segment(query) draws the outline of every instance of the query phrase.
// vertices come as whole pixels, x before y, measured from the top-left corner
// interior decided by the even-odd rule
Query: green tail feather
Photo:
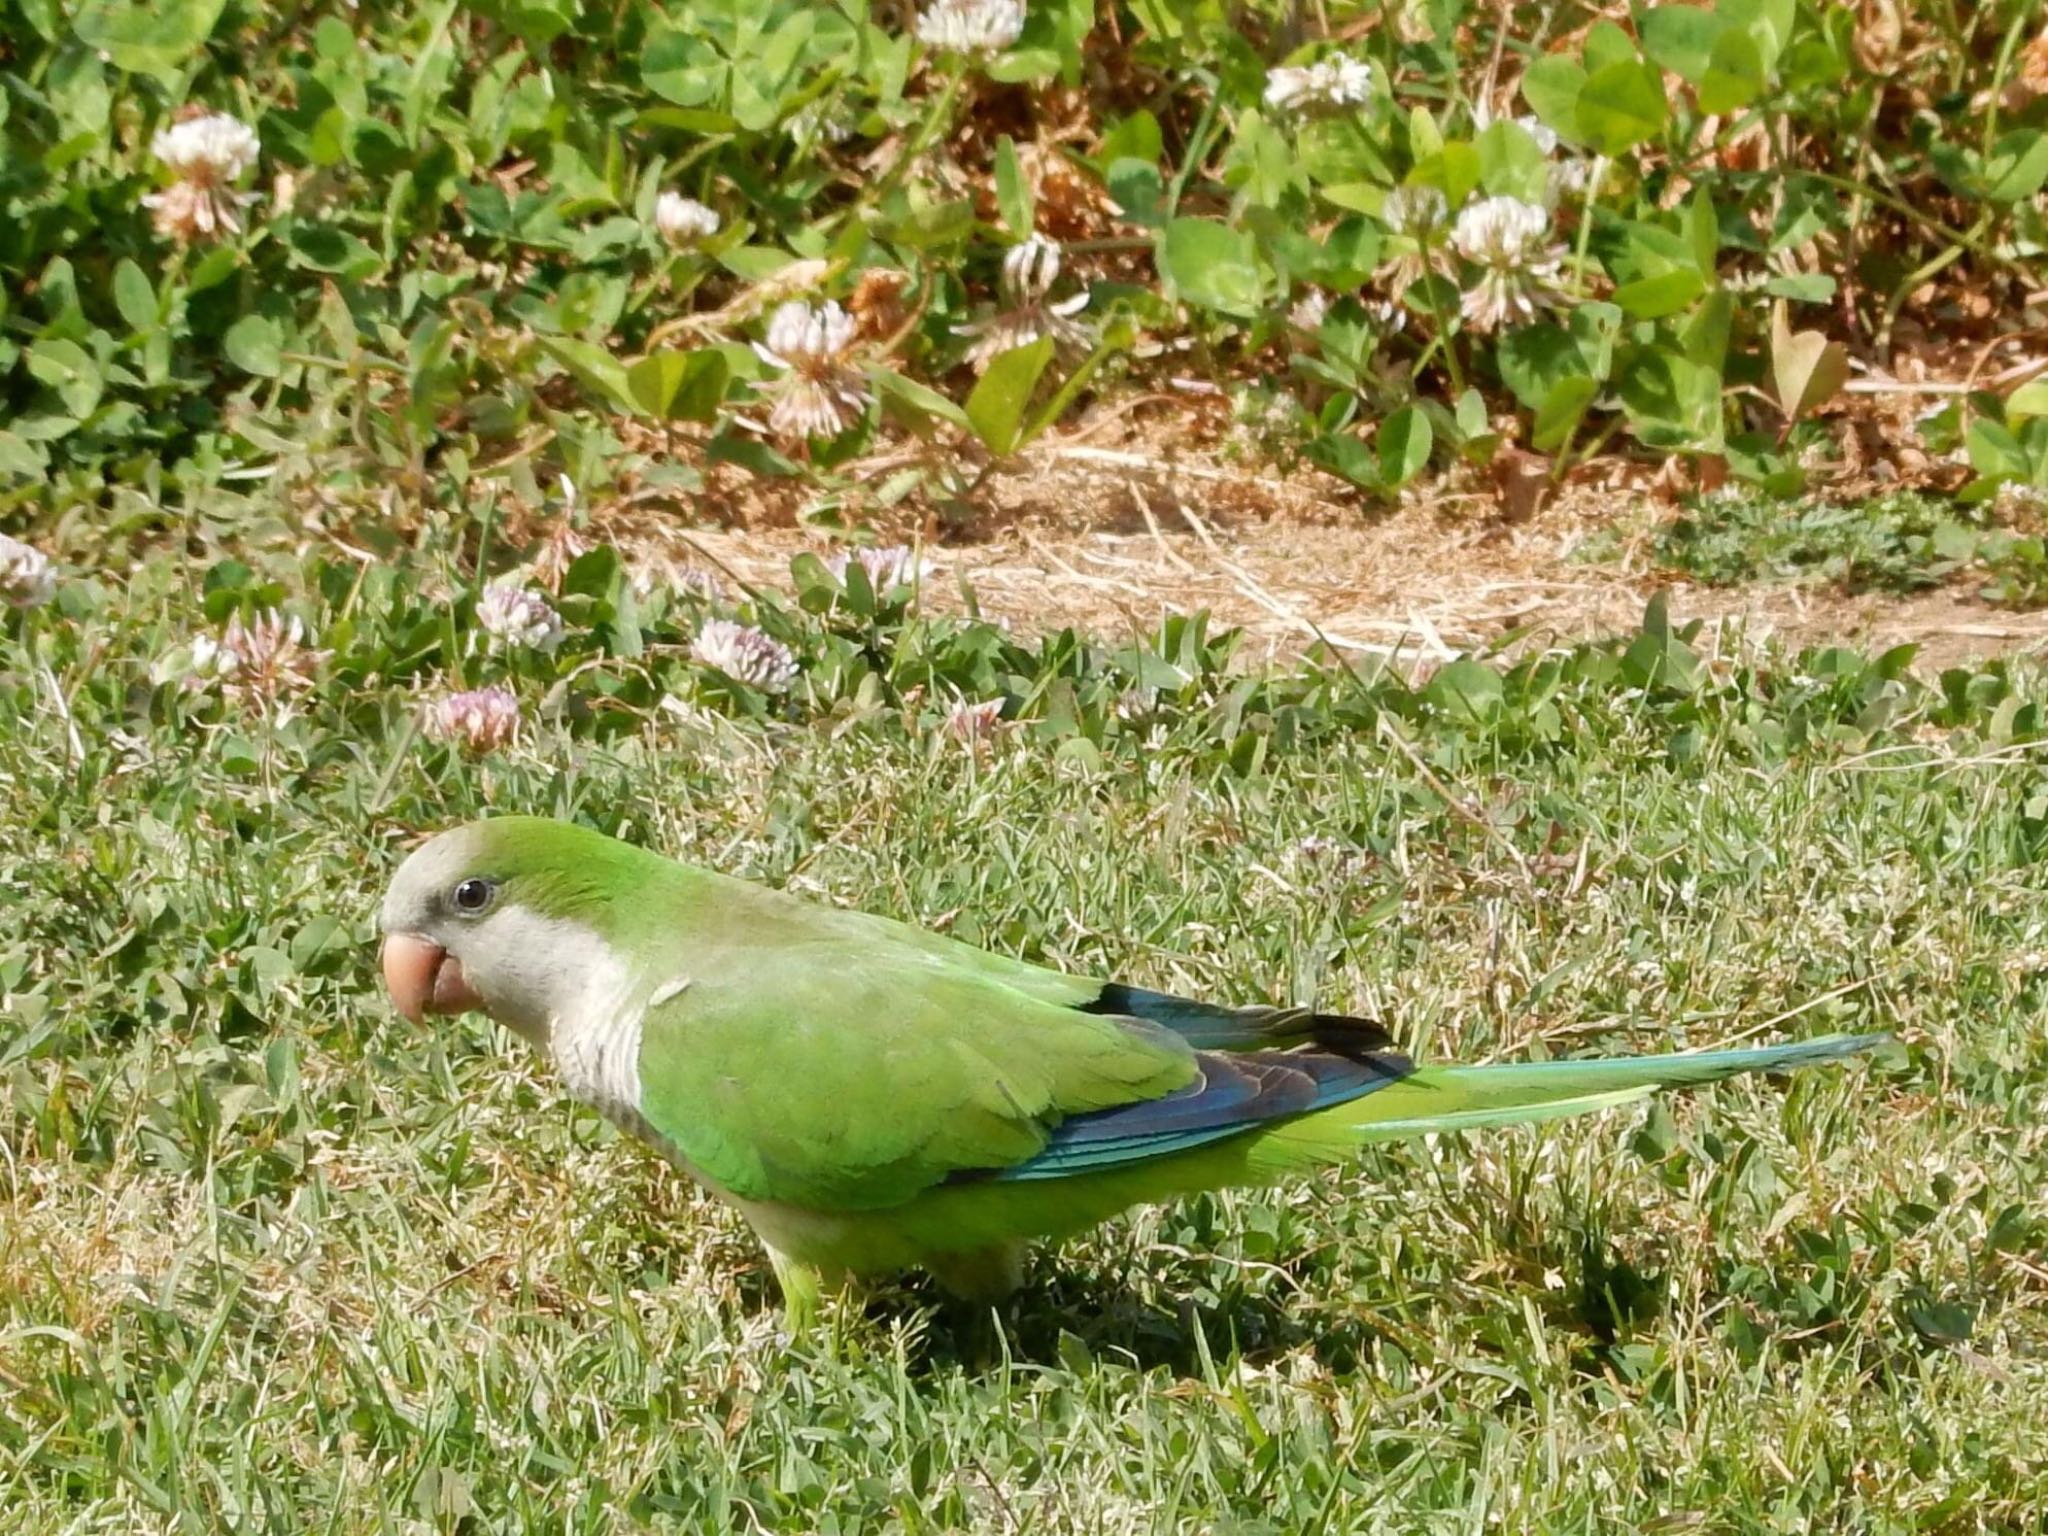
[[[1338,1106],[1248,1130],[1245,1134],[1163,1157],[1075,1177],[1019,1182],[992,1181],[940,1186],[897,1212],[873,1213],[842,1230],[843,1249],[826,1255],[832,1263],[857,1270],[898,1267],[1029,1238],[1060,1236],[1086,1228],[1130,1206],[1211,1189],[1279,1182],[1316,1167],[1347,1161],[1365,1144],[1432,1132],[1541,1121],[1629,1103],[1662,1088],[1704,1083],[1748,1072],[1782,1070],[1848,1057],[1887,1042],[1890,1037],[1838,1035],[1773,1047],[1644,1057],[1479,1066],[1430,1067]]]
[[[1547,1120],[1629,1103],[1664,1088],[1702,1084],[1745,1073],[1787,1070],[1855,1055],[1889,1041],[1889,1035],[1831,1035],[1778,1046],[1640,1057],[1424,1068],[1401,1081],[1343,1105],[1278,1126],[1265,1137],[1265,1150],[1288,1162],[1327,1160],[1359,1145],[1422,1134]]]

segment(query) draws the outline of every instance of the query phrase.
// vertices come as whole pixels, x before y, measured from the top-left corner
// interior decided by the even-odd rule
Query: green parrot
[[[1089,1228],[1130,1206],[1227,1186],[1264,1184],[1349,1157],[1366,1144],[1420,1133],[1535,1121],[1628,1103],[1657,1089],[1847,1057],[1887,1037],[1833,1035],[1793,1044],[1702,1053],[1486,1066],[1417,1066],[1371,1021],[1295,1008],[1226,1007],[1050,971],[876,916],[828,907],[681,863],[570,823],[510,816],[451,829],[418,847],[395,874],[381,912],[383,976],[407,1019],[481,1009],[549,1055],[571,1092],[655,1147],[746,1217],[768,1250],[793,1330],[814,1318],[823,1290],[847,1276],[922,1267],[961,1297],[994,1302],[1019,1286],[1027,1243]]]

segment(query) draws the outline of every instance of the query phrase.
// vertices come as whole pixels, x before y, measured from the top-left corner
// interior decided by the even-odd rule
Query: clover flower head
[[[675,569],[672,574],[672,586],[675,591],[702,601],[715,602],[724,599],[724,588],[716,574],[711,571],[695,565],[685,565]]]
[[[1012,47],[1023,32],[1027,9],[1022,0],[935,0],[918,17],[915,30],[917,40],[938,51],[980,59],[987,59]]]
[[[313,672],[327,653],[306,648],[303,621],[270,609],[246,620],[239,614],[230,619],[217,639],[203,635],[193,642],[187,687],[198,688],[217,681],[227,694],[269,700],[310,685]]]
[[[929,573],[931,567],[906,546],[895,546],[838,551],[826,557],[824,563],[834,576],[843,582],[850,565],[856,565],[863,570],[873,591],[883,595],[898,586],[913,584]]]
[[[757,353],[771,365],[784,370],[838,359],[852,343],[855,332],[855,321],[837,302],[829,301],[817,306],[794,300],[779,306],[771,318],[764,343],[755,345]]]
[[[844,432],[865,410],[873,397],[867,380],[848,358],[859,329],[855,318],[833,300],[814,306],[799,300],[781,304],[771,317],[764,342],[754,344],[756,353],[782,376],[768,390],[773,400],[768,424],[775,435],[789,439],[830,438]]]
[[[170,169],[176,179],[168,186],[143,198],[159,234],[187,242],[241,232],[241,210],[255,200],[255,194],[237,192],[233,186],[256,164],[261,144],[253,129],[225,112],[190,116],[159,131],[152,141],[152,153]]]
[[[0,535],[0,602],[10,607],[24,609],[41,605],[55,594],[55,575],[49,560],[39,549],[6,535]]]
[[[564,636],[560,617],[546,598],[516,581],[502,581],[488,585],[477,601],[476,620],[497,649],[521,648],[551,650]]]
[[[1075,318],[1091,299],[1086,288],[1064,300],[1053,301],[1049,294],[1061,271],[1062,253],[1059,243],[1034,232],[1005,253],[1000,284],[1006,308],[982,320],[955,327],[955,334],[972,340],[966,359],[976,372],[983,372],[997,356],[1050,336],[1058,347],[1073,349],[1092,344],[1095,335],[1085,323]]]
[[[1325,115],[1364,108],[1373,93],[1373,75],[1369,64],[1345,55],[1333,55],[1306,66],[1280,66],[1269,69],[1263,97],[1266,105],[1277,112],[1298,116]]]
[[[1550,216],[1544,208],[1507,196],[1494,196],[1470,204],[1459,213],[1450,240],[1459,255],[1481,269],[1475,283],[1465,293],[1461,307],[1466,322],[1479,331],[1493,331],[1505,324],[1526,322],[1555,299],[1555,280],[1562,252],[1550,239]]]
[[[721,226],[720,215],[705,204],[673,191],[664,191],[657,197],[654,209],[654,225],[661,238],[670,245],[679,247],[695,245],[717,234]]]
[[[712,571],[693,564],[680,564],[664,558],[658,558],[632,568],[629,578],[636,597],[646,599],[661,589],[673,595],[707,603],[722,601],[725,595],[723,585]]]
[[[1427,239],[1443,229],[1448,219],[1448,207],[1444,193],[1436,187],[1427,185],[1403,185],[1388,192],[1382,204],[1381,220],[1390,233],[1418,240]]]
[[[1553,204],[1563,195],[1582,197],[1593,191],[1597,173],[1604,163],[1581,156],[1565,156],[1552,162],[1548,169],[1547,194]]]
[[[239,180],[255,163],[260,152],[260,141],[253,129],[228,113],[211,113],[187,118],[157,132],[152,141],[152,153],[169,167],[180,180],[206,184],[231,183]]]
[[[1002,717],[1005,702],[1001,697],[977,702],[963,701],[950,710],[944,722],[944,729],[949,736],[971,747],[977,747],[993,739],[1004,723]]]
[[[430,737],[452,744],[476,756],[499,750],[516,739],[521,721],[518,699],[510,690],[500,686],[490,686],[450,693],[433,700],[425,711],[423,725]]]
[[[759,629],[733,620],[716,618],[705,621],[689,648],[692,659],[734,681],[772,694],[786,691],[797,676],[798,666],[792,651]]]
[[[1364,306],[1368,322],[1381,338],[1402,333],[1408,324],[1408,311],[1398,299],[1382,298],[1367,301]]]
[[[1396,296],[1405,292],[1428,271],[1443,265],[1442,237],[1449,219],[1448,203],[1441,189],[1426,185],[1403,185],[1388,192],[1381,207],[1381,220],[1393,237],[1390,256],[1379,274],[1384,285]]]
[[[782,131],[800,147],[815,144],[841,144],[852,136],[854,128],[840,113],[836,97],[815,101],[791,114],[782,124]]]
[[[1043,300],[1061,271],[1062,251],[1058,242],[1034,232],[1015,245],[1005,254],[1002,265],[1002,286],[1005,294],[1015,305]]]
[[[1327,317],[1330,305],[1329,295],[1320,288],[1311,286],[1305,290],[1289,310],[1289,321],[1296,329],[1311,333],[1317,332]]]

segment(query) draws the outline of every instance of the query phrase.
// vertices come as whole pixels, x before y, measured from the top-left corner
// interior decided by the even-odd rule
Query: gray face
[[[580,924],[544,916],[510,899],[493,875],[475,828],[461,828],[441,835],[414,851],[395,875],[380,914],[386,984],[401,1011],[416,1020],[431,1013],[457,1013],[479,1008],[540,1046],[550,1045],[557,1022],[584,1006],[597,979],[614,992],[619,966],[599,936]]]
[[[406,859],[393,879],[380,912],[380,930],[384,935],[409,934],[430,940],[454,952],[465,934],[472,931],[481,913],[459,910],[456,899],[457,888],[479,873],[478,839],[470,828],[460,828],[429,840]]]

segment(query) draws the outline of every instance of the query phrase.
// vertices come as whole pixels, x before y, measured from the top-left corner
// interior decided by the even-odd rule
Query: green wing
[[[1170,1030],[1141,1020],[1085,1011],[1032,996],[979,967],[961,967],[927,946],[897,946],[875,931],[867,944],[836,935],[750,947],[726,964],[698,965],[689,985],[645,1015],[639,1061],[642,1114],[695,1168],[738,1196],[820,1210],[872,1210],[902,1203],[959,1172],[1006,1168],[1038,1155],[1062,1120],[1089,1112],[1158,1099],[1199,1079],[1194,1049]]]
[[[813,905],[785,894],[661,860],[642,860],[615,879],[643,897],[613,914],[621,945],[651,962],[663,998],[642,1015],[639,1110],[651,1129],[700,1172],[739,1197],[834,1212],[896,1206],[955,1176],[992,1176],[1055,1149],[1061,1169],[1198,1144],[1377,1085],[1386,1073],[1357,1063],[1387,1041],[1371,1023],[1296,1010],[1219,1007],[1046,970],[880,917]]]

